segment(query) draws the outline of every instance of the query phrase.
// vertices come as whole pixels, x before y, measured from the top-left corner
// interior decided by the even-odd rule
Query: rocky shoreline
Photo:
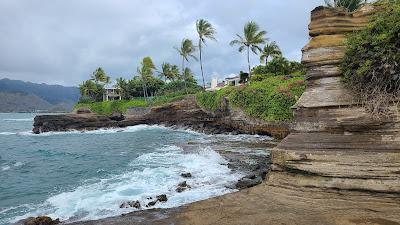
[[[231,109],[227,108],[226,111],[215,113],[206,111],[198,106],[194,96],[190,96],[185,99],[161,106],[149,108],[134,108],[129,110],[127,115],[116,114],[109,116],[98,115],[84,110],[71,114],[49,115],[35,116],[33,132],[36,134],[50,132],[77,130],[94,130],[104,128],[119,128],[138,125],[140,124],[172,126],[182,128],[189,128],[193,130],[210,134],[220,134],[224,133],[239,134],[253,134],[266,135],[281,139],[285,137],[289,134],[290,123],[282,122],[268,122],[246,116],[243,112],[237,109]]]
[[[278,142],[272,139],[266,138],[268,141],[247,142],[235,141],[229,144],[221,145],[218,140],[213,140],[208,145],[217,152],[226,160],[228,168],[232,169],[232,173],[239,173],[243,175],[236,183],[225,187],[241,191],[262,184],[265,180],[271,163],[269,150],[275,147]],[[119,216],[93,221],[82,221],[78,222],[62,221],[56,218],[50,218],[45,216],[33,217],[19,221],[14,225],[38,225],[67,224],[101,224],[103,220],[105,224],[121,224],[121,221],[127,220],[125,224],[130,224],[134,221],[138,223],[145,222],[144,224],[155,224],[161,218],[166,219],[165,215],[169,215],[174,212],[176,212],[185,206],[167,209],[157,209],[157,206],[168,201],[168,196],[164,194],[154,196],[149,196],[146,201],[139,201],[135,199],[127,199],[119,205],[115,205],[115,207],[124,208],[131,208],[137,211]],[[193,176],[190,171],[181,174],[185,181],[176,184],[176,193],[184,192],[191,189],[191,180]],[[181,147],[189,153],[194,150],[197,145],[201,144],[201,142],[190,142]],[[235,149],[246,149],[251,151],[235,151]],[[257,154],[255,150],[263,150]],[[165,224],[165,220],[163,222],[159,224]]]

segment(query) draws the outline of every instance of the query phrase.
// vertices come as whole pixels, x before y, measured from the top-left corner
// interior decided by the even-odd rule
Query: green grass
[[[79,103],[75,105],[74,109],[76,109],[84,107],[89,108],[91,111],[101,115],[110,115],[114,112],[117,112],[126,113],[128,108],[133,107],[145,107],[148,105],[144,99],[134,99],[136,100],[132,100],[110,101],[103,102],[87,103]]]
[[[250,116],[268,121],[289,121],[293,119],[293,114],[291,108],[302,94],[305,89],[305,84],[303,76],[296,76],[286,80],[284,76],[271,76],[259,82],[253,82],[249,85],[244,87],[228,87],[215,92],[202,92],[197,94],[196,98],[199,105],[206,110],[217,111],[223,110],[224,105],[222,99],[227,98],[232,107],[243,109],[246,114]]]

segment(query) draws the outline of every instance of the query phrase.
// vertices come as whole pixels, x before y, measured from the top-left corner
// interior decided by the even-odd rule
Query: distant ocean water
[[[95,219],[118,215],[133,211],[133,209],[120,209],[119,205],[124,201],[133,200],[147,201],[147,197],[163,194],[168,194],[169,201],[155,206],[161,208],[174,207],[235,191],[225,186],[233,184],[241,175],[229,169],[225,160],[211,148],[209,142],[221,142],[254,141],[254,136],[232,136],[228,135],[212,136],[184,130],[173,130],[165,127],[141,125],[122,129],[101,130],[84,132],[77,131],[65,132],[57,132],[35,135],[31,132],[34,114],[0,114],[0,225],[5,225],[30,216],[44,215],[71,221]],[[175,193],[176,184],[185,180],[179,174],[190,171],[194,177],[188,182],[193,188],[182,193]],[[197,144],[187,145],[192,142]]]

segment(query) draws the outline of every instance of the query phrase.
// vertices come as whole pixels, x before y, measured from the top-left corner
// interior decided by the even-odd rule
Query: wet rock
[[[84,108],[79,108],[76,110],[76,114],[89,114],[93,112],[88,108],[82,107]]]
[[[120,205],[120,208],[133,208],[140,209],[141,207],[141,205],[139,201],[138,200],[136,201],[131,201],[125,202]]]
[[[192,174],[190,173],[183,173],[180,175],[184,178],[191,178],[192,176]]]
[[[59,219],[53,220],[52,218],[45,216],[41,216],[37,217],[31,217],[27,219],[22,223],[25,225],[53,225],[58,224],[60,223]]]
[[[126,118],[125,117],[122,113],[116,112],[114,112],[109,118],[114,121],[122,121]]]
[[[192,187],[186,183],[188,182],[185,181],[183,182],[182,182],[179,184],[178,185],[176,189],[176,192],[180,193]]]
[[[151,207],[155,205],[159,202],[167,202],[168,200],[167,196],[164,194],[156,196],[156,199],[153,201],[149,202],[146,206],[147,208]],[[146,198],[150,200],[150,199],[154,199],[152,197],[148,197],[150,198]]]
[[[128,203],[130,207],[131,206],[133,208],[140,209],[141,207],[141,205],[139,201],[138,200],[136,201],[132,201]]]
[[[240,189],[244,189],[248,188],[253,187],[262,183],[262,178],[260,177],[254,176],[256,175],[252,175],[243,178],[238,181],[236,185],[236,188],[242,190]],[[252,178],[254,179],[251,179]]]
[[[164,194],[163,195],[159,195],[156,197],[158,201],[163,202],[167,202],[168,200],[167,196]]]

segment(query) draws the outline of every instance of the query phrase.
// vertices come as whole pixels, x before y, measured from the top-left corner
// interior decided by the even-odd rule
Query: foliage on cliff
[[[344,75],[344,81],[346,85],[354,91],[355,95],[368,111],[378,116],[386,113],[388,105],[395,99],[400,97],[400,0],[389,0],[387,1],[381,1],[384,10],[373,16],[368,26],[364,29],[360,31],[352,33],[349,37],[347,43],[347,48],[345,56],[341,66],[341,69]]]
[[[129,107],[144,107],[148,105],[144,99],[136,99],[134,100],[110,101],[101,102],[85,103],[79,103],[75,105],[74,109],[83,108],[89,108],[91,111],[96,113],[100,115],[110,115],[114,112],[118,112],[125,113]]]
[[[242,87],[233,87],[225,88],[215,92],[204,92],[198,93],[196,97],[198,105],[207,110],[214,111],[224,110],[225,104],[224,98],[229,99],[229,104],[234,107],[243,109],[246,114],[253,117],[269,121],[289,121],[293,119],[293,115],[290,107],[294,105],[305,89],[305,85],[304,78],[301,76],[292,77],[292,78],[285,76],[271,76],[260,82],[252,82],[250,85]]]

